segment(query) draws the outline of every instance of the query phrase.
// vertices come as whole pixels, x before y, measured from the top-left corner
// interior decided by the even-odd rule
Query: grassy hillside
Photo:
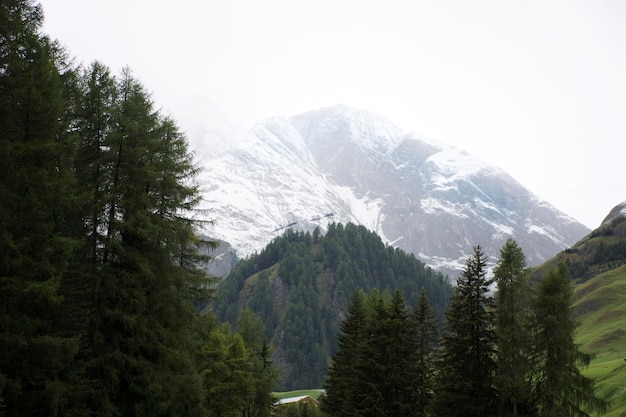
[[[563,263],[567,265],[574,283],[574,313],[580,324],[577,333],[577,341],[581,346],[582,351],[596,355],[590,366],[583,370],[584,374],[596,380],[597,393],[600,397],[614,401],[608,417],[626,417],[626,329],[626,217],[617,215],[577,243],[533,271],[534,278],[539,279],[549,269]]]
[[[598,275],[575,288],[575,313],[581,324],[577,333],[577,340],[583,351],[597,355],[589,367],[584,371],[585,375],[592,377],[596,380],[596,384],[599,396],[610,399],[614,402],[611,412],[606,416],[613,417],[626,416],[626,338],[626,264]]]

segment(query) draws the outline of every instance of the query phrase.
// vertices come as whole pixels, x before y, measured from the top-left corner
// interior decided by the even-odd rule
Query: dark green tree
[[[362,386],[359,393],[361,402],[366,410],[363,416],[414,416],[416,407],[415,403],[417,383],[416,362],[417,364],[415,339],[416,327],[407,308],[405,300],[401,292],[397,289],[393,295],[383,294],[374,305],[374,310],[367,327],[367,338],[360,362],[360,369],[363,376]]]
[[[73,389],[68,379],[67,368],[77,348],[77,338],[66,333],[60,324],[64,320],[60,307],[63,302],[59,289],[70,266],[77,243],[72,234],[68,213],[72,213],[74,180],[71,164],[74,147],[68,136],[59,136],[60,120],[64,110],[62,75],[54,62],[60,51],[56,45],[39,32],[43,18],[41,6],[29,0],[9,0],[0,2],[0,153],[2,160],[0,168],[0,389],[6,416],[70,414],[72,405],[68,401]]]
[[[346,317],[340,324],[340,330],[337,340],[337,351],[333,356],[324,387],[327,394],[321,400],[320,408],[328,415],[332,417],[347,416],[360,416],[362,405],[359,400],[359,390],[362,380],[359,365],[366,342],[367,318],[363,291],[358,291],[354,295]]]
[[[594,381],[581,374],[580,368],[590,363],[592,355],[581,352],[574,339],[577,324],[572,315],[572,289],[570,276],[566,266],[562,264],[546,272],[538,285],[535,309],[536,336],[534,345],[538,369],[534,393],[541,417],[562,417],[566,416],[589,417],[589,411],[606,412],[609,403],[595,396]]]
[[[442,339],[440,364],[438,378],[438,389],[433,406],[433,413],[438,416],[483,417],[496,415],[496,397],[494,389],[496,338],[494,331],[493,301],[489,293],[490,281],[486,279],[486,260],[481,248],[477,246],[467,262],[462,274],[457,281],[454,295],[446,312],[445,332]]]
[[[241,335],[232,332],[227,324],[221,324],[214,322],[202,346],[202,375],[209,415],[219,417],[242,417],[248,399],[253,393],[252,371],[249,360],[249,356]]]
[[[497,349],[497,369],[495,381],[499,397],[500,409],[499,416],[534,415],[535,411],[532,402],[531,392],[532,366],[532,289],[528,272],[526,268],[526,259],[522,250],[513,239],[508,239],[500,252],[500,257],[494,271],[494,279],[497,285],[497,291],[495,295]]]
[[[400,291],[396,291],[393,296],[373,290],[366,298],[358,291],[354,297],[347,317],[340,325],[341,332],[338,338],[338,350],[334,356],[325,385],[326,393],[321,402],[322,411],[331,416],[407,416],[415,414],[416,404],[416,347],[415,342],[416,326],[407,307],[403,296]]]
[[[112,126],[100,145],[90,139],[92,149],[107,154],[94,157],[103,182],[99,187],[92,183],[85,187],[92,201],[86,217],[100,223],[96,228],[87,223],[94,236],[90,240],[95,247],[94,286],[94,304],[84,355],[88,361],[89,376],[93,381],[94,393],[92,407],[97,415],[153,416],[178,414],[203,415],[204,409],[201,381],[195,369],[190,349],[193,344],[191,330],[196,319],[195,304],[199,299],[207,297],[208,282],[204,273],[199,269],[202,258],[198,253],[199,240],[195,234],[195,224],[190,218],[199,196],[192,180],[197,171],[188,152],[186,140],[172,120],[159,115],[144,87],[125,69],[117,83],[116,98],[111,117]]]
[[[274,401],[272,391],[278,379],[278,373],[271,360],[271,350],[265,337],[265,328],[260,318],[253,313],[251,309],[245,307],[238,321],[237,326],[237,332],[241,336],[245,346],[249,355],[248,359],[252,375],[252,383],[253,387],[250,391],[243,408],[242,417],[269,417],[272,405]]]
[[[428,299],[425,289],[422,289],[417,305],[413,308],[413,316],[416,323],[416,410],[417,416],[426,416],[436,388],[436,348],[438,344],[439,332],[439,324],[434,312]]]

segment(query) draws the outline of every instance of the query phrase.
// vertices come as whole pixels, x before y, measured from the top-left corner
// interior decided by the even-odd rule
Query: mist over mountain
[[[479,244],[493,261],[498,257],[500,249],[508,237],[513,237],[523,249],[530,265],[538,265],[574,243],[589,232],[588,228],[536,196],[501,169],[488,165],[462,150],[404,132],[384,118],[371,112],[342,105],[308,112],[288,118],[276,117],[258,123],[247,133],[234,136],[223,130],[207,129],[204,138],[212,146],[199,149],[198,154],[203,169],[200,179],[207,216],[216,223],[205,231],[208,235],[230,244],[240,258],[257,252],[288,227],[298,230],[313,230],[317,225],[324,232],[330,222],[353,223],[362,225],[375,232],[387,243],[414,254],[432,267],[456,278],[473,246]]]

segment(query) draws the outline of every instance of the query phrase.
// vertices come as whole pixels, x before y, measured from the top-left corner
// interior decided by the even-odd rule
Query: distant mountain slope
[[[216,223],[207,233],[232,245],[241,258],[259,251],[287,225],[297,230],[325,229],[330,221],[361,224],[380,235],[384,241],[416,255],[430,265],[456,278],[473,246],[479,244],[494,261],[507,237],[514,237],[525,252],[531,266],[542,263],[589,232],[587,228],[539,199],[500,169],[487,165],[461,150],[406,134],[384,118],[373,113],[344,106],[337,106],[305,113],[288,119],[276,117],[258,124],[246,135],[212,142],[216,152],[203,154],[202,188],[206,206]]]
[[[564,263],[569,267],[572,277],[576,284],[574,288],[574,313],[580,324],[576,338],[583,351],[597,355],[588,369],[584,370],[585,374],[596,379],[598,394],[614,402],[607,417],[618,417],[626,415],[626,363],[624,359],[626,355],[626,201],[612,209],[599,228],[593,231],[571,247],[534,270],[535,278],[539,277],[548,269]]]
[[[375,288],[391,293],[401,288],[410,306],[416,304],[421,289],[425,288],[433,308],[441,317],[453,290],[445,276],[427,267],[413,256],[383,243],[379,236],[362,226],[336,224],[332,222],[326,235],[288,230],[260,252],[239,263],[221,283],[214,308],[221,318],[235,324],[240,311],[245,307],[251,308],[265,323],[268,338],[276,349],[274,359],[282,370],[281,390],[321,387],[336,340],[338,325],[345,315],[354,293],[361,289],[367,292]]]
[[[559,253],[552,259],[535,269],[535,276],[542,274],[545,270],[562,262],[567,265],[573,278],[579,283],[585,282],[606,271],[612,270],[626,263],[626,201],[613,209],[598,228],[567,249]]]

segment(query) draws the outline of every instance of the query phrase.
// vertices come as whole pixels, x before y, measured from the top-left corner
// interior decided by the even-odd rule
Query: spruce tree
[[[378,416],[411,416],[415,414],[416,404],[416,347],[415,343],[416,325],[408,310],[402,293],[398,290],[392,296],[387,293],[382,294],[373,289],[365,299],[361,291],[354,296],[347,318],[339,324],[341,332],[338,337],[338,351],[333,357],[333,362],[325,384],[326,394],[321,403],[322,410],[330,416],[357,416],[361,417]]]
[[[541,417],[560,417],[565,416],[588,417],[590,411],[606,412],[609,403],[595,396],[594,381],[581,374],[580,367],[587,366],[592,359],[592,355],[581,352],[575,341],[576,322],[572,316],[572,289],[569,271],[563,263],[551,269],[543,276],[538,286],[535,307],[536,338],[534,345],[538,369],[534,393]]]
[[[361,370],[364,378],[360,392],[361,402],[366,410],[363,416],[399,416],[413,416],[416,408],[415,402],[416,384],[416,348],[415,341],[416,327],[407,308],[405,300],[401,292],[397,289],[392,296],[384,294],[375,301],[373,315],[369,321],[365,348],[361,361],[363,365]]]
[[[366,313],[364,295],[363,291],[358,291],[354,295],[346,317],[339,325],[340,330],[337,340],[337,351],[333,356],[324,387],[327,394],[321,400],[320,408],[328,415],[332,417],[347,416],[345,417],[360,416],[361,405],[359,394],[359,388],[363,378],[359,373],[361,368],[362,354],[366,341],[367,317]]]
[[[497,291],[495,295],[497,346],[498,344],[497,358],[496,387],[498,391],[500,408],[499,415],[529,415],[534,413],[531,397],[532,355],[532,319],[531,315],[532,307],[532,290],[528,273],[526,269],[526,259],[522,250],[513,239],[508,239],[500,252],[500,257],[494,271],[494,278],[497,285]]]
[[[436,375],[435,351],[438,343],[439,325],[427,296],[425,289],[422,289],[417,305],[413,308],[413,315],[416,325],[416,412],[417,416],[426,416],[436,388],[435,374]]]
[[[477,246],[457,281],[454,294],[446,313],[445,333],[442,338],[441,355],[438,378],[438,389],[433,406],[434,414],[443,417],[488,417],[496,414],[496,400],[493,382],[495,367],[495,338],[492,299],[489,293],[490,281],[486,279],[486,261],[481,248]]]

